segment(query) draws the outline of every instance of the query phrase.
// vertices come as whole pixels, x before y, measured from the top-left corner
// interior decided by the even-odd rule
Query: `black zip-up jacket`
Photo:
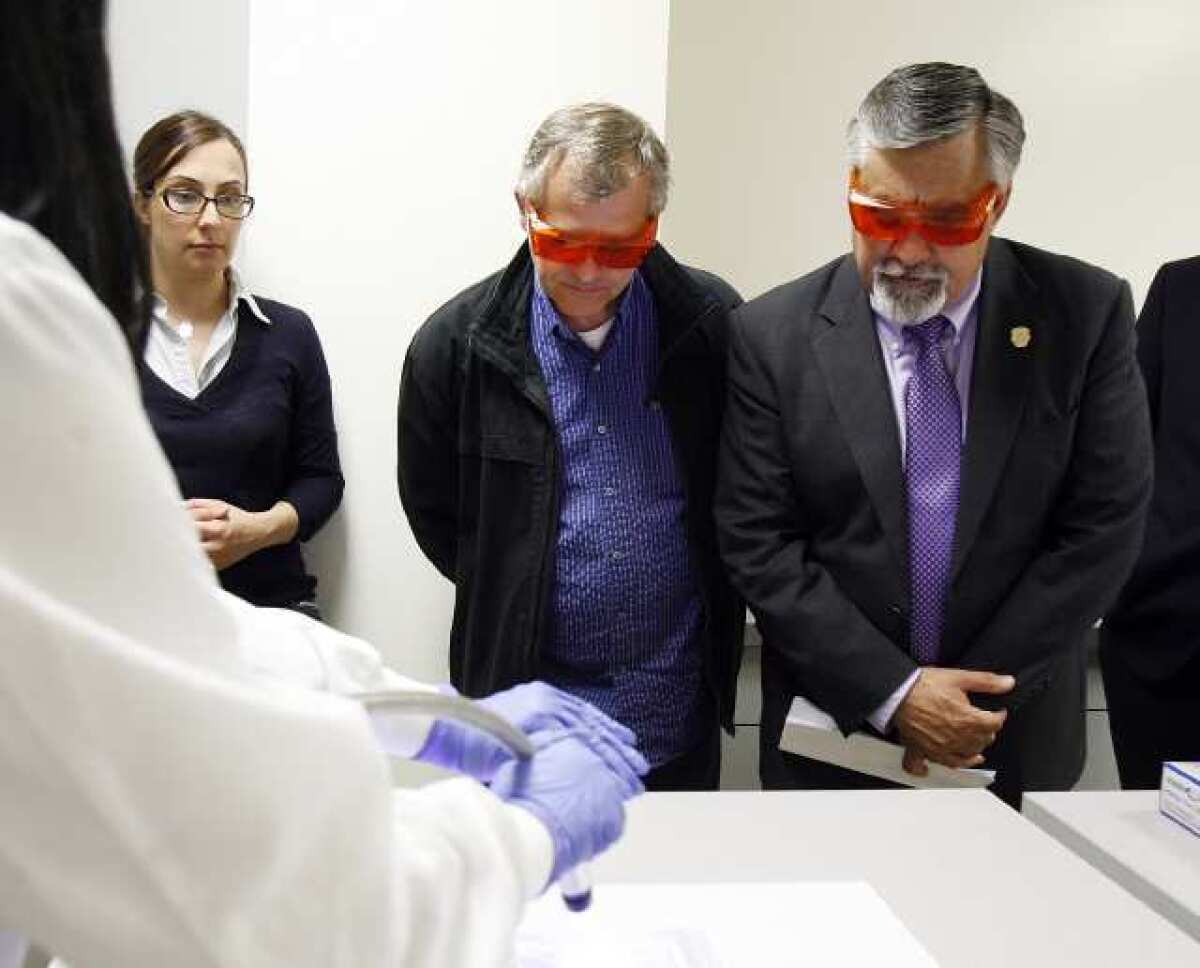
[[[410,345],[403,368],[398,415],[398,481],[401,500],[419,545],[441,573],[456,584],[456,596],[450,646],[450,680],[464,694],[477,697],[538,677],[550,612],[559,514],[561,459],[547,389],[530,340],[530,306],[534,275],[527,247],[523,244],[507,268],[460,293],[423,324]],[[727,578],[718,553],[712,508],[723,407],[729,311],[742,301],[735,290],[714,275],[680,266],[658,245],[640,268],[655,301],[660,333],[660,368],[653,393],[666,414],[686,493],[689,545],[703,603],[704,670],[724,727],[732,732],[735,687],[744,629],[744,607]]]

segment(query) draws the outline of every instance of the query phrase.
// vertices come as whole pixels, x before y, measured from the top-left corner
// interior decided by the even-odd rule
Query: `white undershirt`
[[[613,317],[597,327],[587,331],[575,331],[575,335],[594,352],[598,352],[603,345],[613,325],[615,317]]]

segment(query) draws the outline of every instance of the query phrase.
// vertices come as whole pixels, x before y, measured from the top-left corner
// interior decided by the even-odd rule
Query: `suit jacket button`
[[[899,604],[893,603],[888,606],[889,612],[895,616],[902,616],[904,612],[903,608]]]

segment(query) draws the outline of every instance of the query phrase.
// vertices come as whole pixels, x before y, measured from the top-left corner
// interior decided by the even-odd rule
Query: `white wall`
[[[109,0],[108,39],[119,132],[129,159],[142,132],[157,119],[183,108],[197,108],[221,118],[237,130],[243,130],[246,122],[249,14],[245,0],[207,0],[201,8],[188,0]]]
[[[1024,112],[1028,134],[1025,155],[1000,233],[1103,265],[1130,279],[1139,303],[1159,263],[1200,251],[1194,222],[1200,211],[1192,186],[1200,169],[1200,130],[1194,105],[1200,88],[1200,5],[1193,0],[1008,0],[1002,3],[866,0],[850,3],[785,0],[744,0],[733,13],[724,0],[680,0],[672,5],[667,128],[677,182],[663,236],[683,258],[723,273],[748,296],[815,268],[849,248],[842,132],[866,90],[893,67],[913,61],[946,60],[977,66],[991,85],[1011,97]]]
[[[248,230],[248,270],[258,290],[311,312],[329,358],[347,487],[343,509],[310,546],[310,559],[322,577],[321,597],[334,624],[376,642],[399,667],[418,675],[444,678],[452,589],[421,556],[403,519],[395,484],[395,410],[402,357],[413,332],[429,313],[461,288],[505,264],[521,239],[511,193],[521,152],[538,121],[554,107],[583,98],[609,98],[635,109],[662,130],[666,107],[668,0],[510,0],[506,2],[371,0],[251,0],[247,146],[251,157],[251,189],[260,202]]]

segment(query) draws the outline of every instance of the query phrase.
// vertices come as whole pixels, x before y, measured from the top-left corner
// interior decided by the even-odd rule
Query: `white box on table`
[[[1160,812],[1200,837],[1200,762],[1165,762],[1163,768],[1159,802]]]

